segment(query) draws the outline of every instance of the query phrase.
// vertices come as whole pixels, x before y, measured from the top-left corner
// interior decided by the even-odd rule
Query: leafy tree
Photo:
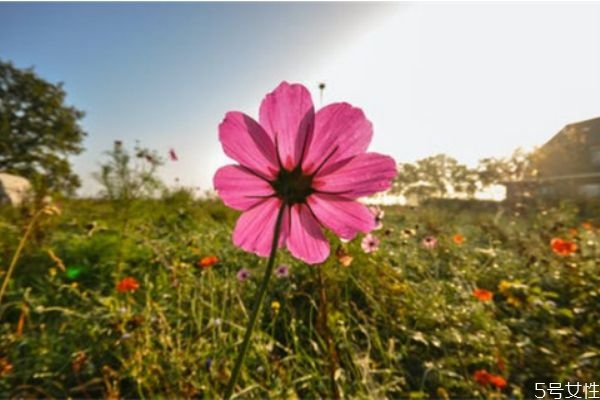
[[[81,143],[86,134],[79,125],[79,121],[85,114],[81,111],[64,103],[66,95],[62,83],[52,84],[38,77],[32,69],[18,69],[9,62],[0,60],[0,170],[24,176],[32,181],[42,195],[50,190],[70,194],[81,184],[78,176],[73,173],[68,157],[83,152]]]
[[[405,163],[399,164],[398,168],[399,172],[394,183],[394,191],[399,194],[406,196],[416,195],[420,199],[433,197],[442,198],[461,194],[470,197],[474,196],[478,188],[477,182],[478,178],[476,172],[461,164],[455,159],[443,154],[440,154],[419,160],[415,163]]]
[[[479,161],[478,170],[478,177],[482,186],[485,187],[504,182],[525,180],[529,179],[533,179],[537,177],[537,169],[536,152],[527,152],[521,148],[517,148],[510,157],[498,158],[485,158]]]

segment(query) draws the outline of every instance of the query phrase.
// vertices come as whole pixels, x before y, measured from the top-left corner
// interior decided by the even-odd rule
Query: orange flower
[[[212,256],[207,256],[198,261],[198,265],[203,268],[209,268],[218,263],[219,261],[218,257],[214,255],[210,255]]]
[[[117,291],[122,292],[120,293],[132,292],[136,291],[140,286],[138,281],[133,277],[126,277],[121,280],[116,286]]]
[[[490,373],[485,370],[478,370],[474,372],[473,376],[475,381],[480,384],[483,385],[487,385],[490,381]]]
[[[493,292],[483,289],[478,288],[474,289],[472,293],[478,300],[483,301],[488,301],[492,300],[493,296]]]
[[[13,371],[13,366],[11,362],[6,358],[2,357],[0,357],[0,377],[8,375]]]
[[[489,381],[489,382],[497,388],[502,389],[507,385],[507,381],[502,377],[497,375],[494,375],[490,374]]]
[[[461,245],[465,240],[465,238],[463,235],[459,234],[455,234],[452,238],[453,242],[457,245]]]
[[[586,221],[581,224],[581,226],[586,230],[592,230],[593,228],[593,226],[591,222],[587,221]]]
[[[577,250],[577,244],[573,242],[559,238],[553,238],[550,243],[552,249],[554,253],[563,256],[567,256],[573,253]]]
[[[480,370],[476,370],[473,376],[475,381],[482,385],[492,384],[499,389],[503,389],[507,385],[507,381],[503,377],[489,373],[487,370],[484,369]]]

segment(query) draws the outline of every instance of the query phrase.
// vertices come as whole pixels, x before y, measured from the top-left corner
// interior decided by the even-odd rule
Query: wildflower
[[[176,153],[174,149],[171,148],[169,151],[169,156],[171,161],[178,161],[178,158]]]
[[[209,371],[212,365],[213,361],[211,357],[208,357],[205,359],[204,366],[207,371]]]
[[[337,258],[341,265],[345,267],[349,267],[353,261],[353,257],[348,253],[346,249],[341,246],[338,246],[335,253]]]
[[[472,293],[478,300],[483,301],[488,301],[492,300],[493,296],[493,292],[483,289],[478,288],[474,289]]]
[[[494,386],[499,389],[503,389],[507,385],[507,381],[503,377],[489,373],[487,370],[484,369],[475,371],[473,376],[475,381],[482,385],[486,385],[490,384]]]
[[[489,382],[490,373],[485,370],[478,370],[474,372],[473,376],[475,381],[478,383],[482,385],[487,385]]]
[[[221,167],[214,176],[214,187],[226,205],[243,212],[233,232],[233,243],[245,250],[266,257],[270,252],[278,210],[284,210],[278,246],[287,248],[293,256],[310,264],[321,263],[329,256],[330,248],[321,227],[327,228],[341,238],[352,239],[360,232],[369,233],[376,225],[372,214],[366,206],[355,201],[360,197],[388,189],[396,173],[396,162],[390,157],[366,151],[372,136],[372,126],[361,110],[346,103],[331,104],[315,113],[310,93],[304,86],[283,82],[263,100],[259,113],[259,122],[240,112],[228,112],[219,127],[219,136],[225,153],[240,164]]]
[[[581,226],[586,230],[592,230],[593,228],[593,224],[591,222],[587,221],[583,222],[582,222]]]
[[[502,377],[497,375],[490,375],[489,380],[489,382],[497,388],[499,389],[503,389],[507,385],[507,381]]]
[[[243,268],[239,270],[236,275],[237,279],[239,282],[243,282],[247,280],[250,276],[250,272],[248,269],[244,268]]]
[[[380,241],[378,238],[370,234],[367,234],[363,239],[361,243],[361,247],[365,253],[371,253],[377,251],[379,247]]]
[[[275,313],[279,312],[280,308],[281,308],[281,304],[276,300],[275,300],[271,302],[271,310]]]
[[[455,234],[452,238],[453,242],[457,245],[461,245],[464,243],[465,239],[465,238],[463,235],[459,234]]]
[[[550,243],[553,252],[561,256],[567,256],[573,254],[577,249],[577,244],[571,241],[560,239],[562,238],[553,238]]]
[[[11,362],[6,358],[4,357],[0,357],[0,377],[8,375],[13,371],[13,366]]]
[[[116,286],[117,291],[118,291],[122,293],[133,292],[139,289],[140,286],[137,280],[133,277],[126,277],[121,280]]]
[[[209,268],[213,266],[219,262],[219,261],[218,257],[214,255],[204,257],[198,261],[198,265],[202,268]]]
[[[385,214],[383,210],[378,206],[370,206],[369,209],[373,214],[375,219],[375,225],[374,230],[378,230],[382,228],[384,226],[383,225],[382,221]]]
[[[274,272],[277,277],[280,278],[285,278],[289,276],[289,268],[287,265],[283,265],[283,264],[277,267]]]
[[[425,236],[422,240],[421,243],[424,248],[430,250],[434,249],[437,245],[437,240],[434,236],[430,235],[427,235],[429,236]]]

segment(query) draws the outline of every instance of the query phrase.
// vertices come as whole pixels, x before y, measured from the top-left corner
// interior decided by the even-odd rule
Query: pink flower
[[[379,247],[380,241],[378,238],[370,234],[367,234],[363,239],[361,243],[361,247],[365,253],[371,253],[377,251]]]
[[[280,278],[285,278],[289,276],[289,268],[287,265],[283,265],[283,264],[277,267],[274,272],[277,277]]]
[[[171,148],[169,151],[169,156],[172,162],[173,161],[178,161],[178,158],[176,153],[174,149]]]
[[[215,189],[226,205],[243,212],[233,232],[233,241],[235,245],[264,257],[268,256],[273,238],[275,221],[280,207],[284,207],[283,221],[278,246],[287,248],[293,256],[311,264],[323,262],[329,255],[330,247],[321,227],[326,227],[343,239],[352,239],[359,232],[367,233],[375,227],[373,215],[367,207],[355,201],[360,197],[388,189],[396,172],[396,162],[390,157],[366,151],[372,137],[372,126],[361,110],[346,103],[330,104],[315,113],[310,93],[303,85],[283,82],[261,102],[258,122],[241,112],[228,112],[219,127],[219,137],[226,154],[240,164],[221,167],[214,176]]]
[[[428,235],[423,238],[421,243],[424,248],[430,250],[434,249],[437,245],[437,240],[434,236],[430,235]]]
[[[369,208],[372,213],[373,213],[375,220],[375,228],[373,229],[377,230],[382,229],[383,225],[382,221],[385,213],[384,212],[379,206],[370,206]]]
[[[237,279],[239,282],[243,282],[247,280],[250,276],[251,274],[249,270],[245,268],[241,268],[237,273],[236,275]]]

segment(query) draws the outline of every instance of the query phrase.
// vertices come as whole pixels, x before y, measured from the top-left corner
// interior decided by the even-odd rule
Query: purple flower
[[[281,264],[283,265],[280,265],[276,268],[274,274],[279,278],[285,278],[289,276],[289,266],[285,265]]]
[[[244,282],[245,281],[249,278],[251,274],[249,270],[245,268],[243,268],[238,271],[236,276],[238,281],[240,282]]]

